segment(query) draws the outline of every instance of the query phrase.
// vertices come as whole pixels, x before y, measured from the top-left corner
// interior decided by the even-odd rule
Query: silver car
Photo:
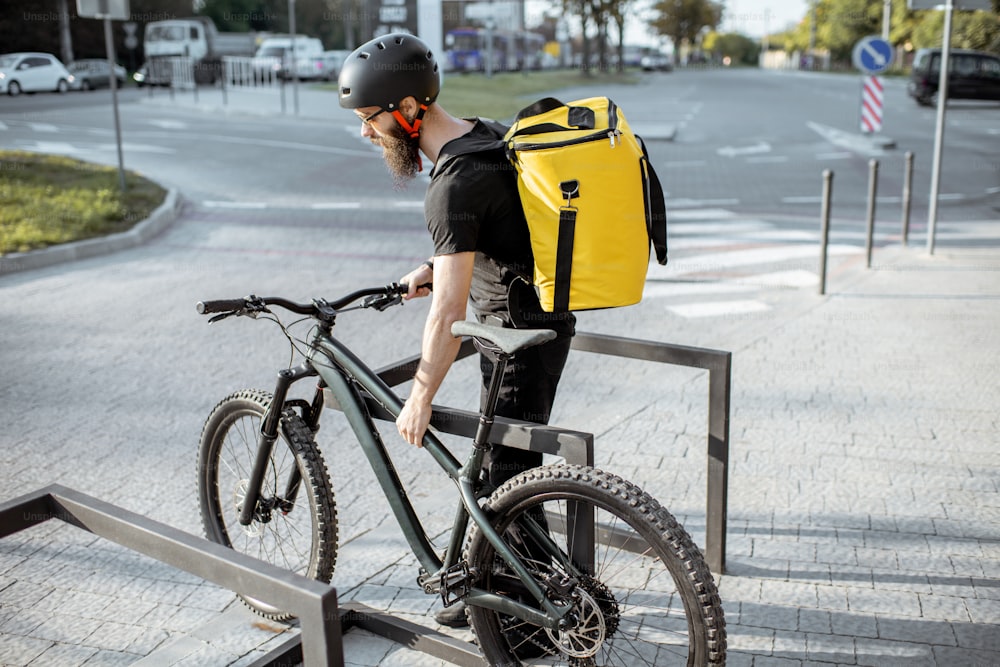
[[[110,87],[110,70],[107,60],[95,59],[80,59],[71,64],[66,68],[73,76],[75,80],[72,86],[73,90],[89,90],[104,87]],[[122,87],[126,80],[126,69],[116,64],[114,69],[118,88]]]
[[[23,92],[53,91],[65,94],[76,82],[73,76],[56,57],[50,54],[26,52],[0,55],[0,94],[5,93],[14,97]]]

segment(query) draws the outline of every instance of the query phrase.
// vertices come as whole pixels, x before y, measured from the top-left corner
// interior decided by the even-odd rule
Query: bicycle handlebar
[[[383,299],[371,299],[361,306],[382,309],[397,302],[398,298],[407,293],[407,288],[405,284],[392,283],[388,286],[365,288],[348,294],[331,303],[323,300],[315,300],[307,305],[279,297],[257,297],[253,295],[238,299],[215,300],[198,302],[196,306],[198,314],[254,312],[262,310],[266,306],[275,305],[295,313],[308,316],[315,316],[339,310],[363,297],[383,297]]]

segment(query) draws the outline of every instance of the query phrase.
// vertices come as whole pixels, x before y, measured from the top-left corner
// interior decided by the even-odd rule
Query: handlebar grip
[[[239,299],[232,299],[218,300],[199,302],[196,305],[196,309],[199,314],[206,314],[226,312],[230,312],[246,308],[246,300],[241,298]]]

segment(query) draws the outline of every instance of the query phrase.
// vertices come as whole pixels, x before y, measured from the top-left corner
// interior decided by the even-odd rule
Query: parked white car
[[[54,55],[43,53],[24,52],[0,55],[0,94],[5,93],[12,96],[25,92],[53,91],[63,93],[69,90],[75,81],[73,76]]]
[[[319,39],[298,35],[294,40],[294,55],[292,51],[292,39],[288,36],[267,38],[261,44],[255,56],[255,68],[259,71],[265,71],[269,69],[281,79],[292,79],[292,66],[299,79],[310,79],[319,78],[322,74],[317,61],[324,51],[322,43]]]

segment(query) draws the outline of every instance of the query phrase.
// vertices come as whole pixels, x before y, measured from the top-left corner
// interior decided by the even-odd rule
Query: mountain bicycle
[[[725,620],[716,586],[698,547],[668,511],[638,487],[613,474],[585,466],[554,464],[528,470],[494,489],[482,475],[503,370],[513,353],[556,337],[555,331],[505,329],[473,322],[456,322],[451,331],[456,337],[469,336],[496,353],[497,359],[469,456],[463,463],[456,459],[431,429],[423,436],[423,447],[457,488],[458,500],[448,544],[442,555],[434,549],[405,491],[365,401],[372,400],[395,418],[404,401],[332,333],[337,317],[357,309],[383,310],[401,303],[407,286],[394,284],[356,291],[333,301],[294,302],[283,298],[256,296],[198,303],[198,311],[216,321],[235,315],[275,321],[302,362],[279,371],[274,391],[246,390],[229,395],[213,409],[202,431],[199,456],[199,493],[204,527],[210,539],[296,573],[329,583],[336,562],[338,527],[334,491],[316,440],[326,391],[331,391],[365,454],[420,567],[417,581],[425,593],[440,596],[445,607],[462,600],[480,651],[490,665],[725,665],[726,654]],[[263,600],[239,596],[254,612],[274,620],[290,620],[290,615]],[[296,381],[319,378],[313,399],[288,399],[288,390]],[[287,325],[273,312],[275,306],[303,317]],[[311,328],[305,339],[297,339],[290,328],[305,321]]]

